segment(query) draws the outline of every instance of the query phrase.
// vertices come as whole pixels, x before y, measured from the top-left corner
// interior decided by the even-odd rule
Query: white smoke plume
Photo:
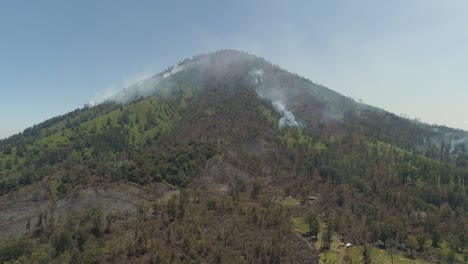
[[[96,94],[89,104],[94,105],[107,101],[113,101],[113,102],[126,104],[140,98],[147,98],[152,96],[159,92],[164,92],[159,84],[173,75],[178,73],[200,62],[200,57],[195,57],[191,60],[187,59],[174,66],[168,68],[164,71],[158,74],[154,73],[158,71],[154,67],[148,68],[142,72],[130,78],[126,78],[119,87],[125,87],[117,89],[118,88],[107,89],[106,91]]]
[[[91,101],[92,105],[105,101],[112,101],[125,104],[141,98],[146,98],[154,95],[158,93],[164,93],[171,88],[172,76],[189,69],[196,65],[200,80],[216,80],[223,81],[224,78],[244,72],[238,70],[247,67],[251,67],[256,64],[249,72],[248,74],[258,96],[270,101],[281,116],[279,123],[279,127],[288,126],[299,126],[299,122],[293,113],[288,107],[288,103],[294,95],[292,91],[281,84],[284,83],[284,73],[278,74],[278,67],[263,67],[262,64],[270,64],[250,54],[237,51],[226,50],[221,53],[216,52],[208,56],[204,54],[187,59],[172,67],[170,67],[161,73],[154,75],[147,72],[137,80],[133,79],[133,85],[124,86],[128,87],[118,92],[113,89],[101,94]]]
[[[451,140],[451,144],[450,148],[451,148],[450,150],[452,151],[457,147],[460,145],[464,145],[468,146],[468,137],[463,137],[465,138]]]
[[[259,69],[258,69],[251,71],[251,77],[252,75],[256,84],[263,83],[263,70]]]
[[[147,80],[151,80],[154,76],[155,68],[153,67],[146,67],[143,71],[124,78],[119,84],[113,87],[107,89],[98,93],[90,100],[89,104],[92,106],[99,104],[106,101],[114,101],[118,103],[126,103],[130,101],[136,97],[140,94],[142,95],[146,93],[140,90],[143,85],[144,87]],[[136,90],[132,91],[133,87]]]
[[[118,89],[114,88],[110,88],[102,92],[100,92],[93,97],[94,98],[90,100],[89,105],[91,106],[95,106],[111,98],[116,95],[119,91]]]
[[[287,126],[292,126],[296,127],[299,125],[293,113],[287,109],[285,104],[282,102],[278,100],[278,101],[273,102],[273,105],[277,110],[279,112],[283,115],[282,116],[279,121],[279,125],[280,127]]]
[[[163,79],[165,79],[171,76],[172,75],[177,73],[185,69],[189,66],[191,65],[187,64],[189,65],[183,64],[179,64],[181,65],[178,65],[174,67],[170,70],[167,72],[163,74]]]
[[[285,100],[284,91],[287,90],[280,87],[269,87],[267,88],[263,86],[264,82],[263,77],[264,71],[261,69],[255,69],[250,72],[250,74],[254,79],[254,81],[258,86],[256,90],[257,94],[262,98],[270,100],[275,108],[281,115],[279,122],[279,127],[289,126],[298,127],[299,124],[294,115],[287,107]]]

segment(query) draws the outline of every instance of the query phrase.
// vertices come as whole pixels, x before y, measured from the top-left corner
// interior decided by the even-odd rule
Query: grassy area
[[[357,246],[350,248],[337,249],[340,242],[336,236],[333,236],[330,250],[325,251],[320,254],[320,263],[326,264],[337,263],[335,264],[362,263],[364,246]],[[372,263],[387,264],[392,264],[392,258],[386,250],[373,247],[369,247],[371,254]],[[432,263],[421,259],[412,259],[408,258],[407,253],[393,253],[393,264],[425,264]],[[322,228],[319,234],[319,240],[315,244],[316,249],[322,247],[321,233],[326,229]],[[441,252],[448,251],[448,246],[446,242],[442,242],[440,248]],[[463,254],[455,254],[456,261],[463,262]]]
[[[332,237],[332,241],[330,247],[330,249],[320,254],[320,263],[333,264],[337,263],[341,263],[342,259],[341,253],[342,255],[342,253],[340,249],[338,249],[338,244],[339,246],[340,240],[334,234]],[[323,246],[322,235],[324,231],[325,233],[326,227],[327,226],[321,225],[320,230],[318,235],[318,239],[314,246],[318,249],[319,249]],[[355,263],[359,263],[361,262],[357,262]]]
[[[440,247],[439,250],[442,255],[448,255],[448,254],[451,250],[449,245],[447,241],[442,241],[444,242],[440,243]],[[464,263],[464,254],[459,254],[461,253],[454,252],[455,259],[460,262]],[[468,249],[465,249],[466,254],[468,254]]]
[[[337,264],[358,263],[362,263],[363,254],[364,246],[357,246],[350,248],[345,248],[337,249],[340,242],[336,236],[333,236],[331,245],[330,249],[320,254],[320,263],[327,264]],[[372,263],[387,264],[392,264],[392,258],[386,250],[376,248],[372,247],[369,247],[371,253],[371,257]],[[423,264],[430,263],[420,259],[412,259],[408,258],[405,254],[401,253],[394,253],[393,256],[393,264]],[[322,244],[321,240],[319,239],[316,244],[316,248],[320,248]]]
[[[128,115],[129,123],[123,126],[128,130],[128,136],[132,145],[137,146],[143,142],[148,138],[153,138],[158,134],[162,134],[166,133],[172,129],[172,122],[179,117],[170,109],[170,105],[157,97],[154,97],[124,106],[87,121],[80,124],[79,128],[69,129],[65,129],[48,136],[43,137],[34,143],[35,147],[40,149],[49,148],[54,148],[61,145],[71,144],[71,137],[79,135],[83,137],[92,133],[92,129],[100,133],[109,127],[108,121],[115,125],[119,123],[119,119],[124,115]],[[150,114],[153,119],[154,124],[146,128]]]
[[[279,203],[282,204],[280,205],[291,207],[299,205],[299,201],[289,196],[290,197],[288,197]]]
[[[358,247],[337,249],[336,247],[332,247],[331,249],[320,254],[320,263],[332,264],[362,263],[363,254],[363,246],[356,246]],[[371,247],[369,247],[371,253],[371,257],[372,263],[387,264],[392,264],[391,256],[385,250]],[[425,264],[430,263],[419,259],[410,259],[402,253],[398,253],[393,255],[393,264]]]
[[[391,257],[386,250],[370,247],[369,247],[371,255],[371,259],[373,263],[386,264],[392,264]],[[343,259],[344,261],[346,254],[353,263],[361,263],[363,258],[362,254],[363,250],[363,246],[353,247],[354,248],[343,249]],[[403,253],[393,254],[393,264],[423,264],[430,263],[424,261],[420,259],[411,259],[407,258]],[[347,263],[343,261],[342,263]]]
[[[302,217],[294,217],[292,218],[296,231],[302,234],[304,234],[310,231],[309,227],[305,221]]]
[[[357,246],[350,248],[338,248],[340,241],[337,236],[333,235],[332,238],[332,242],[329,250],[325,251],[320,254],[320,264],[333,264],[362,263],[363,254],[364,246]],[[392,264],[391,256],[385,250],[372,247],[369,247],[371,254],[372,263],[385,264]],[[393,254],[393,264],[423,264],[430,263],[419,259],[409,259],[404,253]],[[317,242],[313,245],[318,249],[322,248],[323,243],[321,239],[322,237],[322,233],[326,231],[326,226],[322,225],[319,233]],[[296,223],[295,221],[296,229],[297,227]]]
[[[337,250],[332,250],[329,250],[320,254],[320,263],[328,264],[332,264],[343,263],[345,262],[340,262],[340,252]],[[354,262],[353,260],[353,263],[361,263],[359,262]]]

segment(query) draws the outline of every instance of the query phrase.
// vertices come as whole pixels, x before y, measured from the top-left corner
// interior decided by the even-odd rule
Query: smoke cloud
[[[199,80],[221,80],[230,76],[235,76],[236,71],[242,71],[247,67],[251,69],[246,78],[247,83],[252,83],[258,96],[262,98],[270,101],[280,115],[279,126],[291,126],[295,127],[299,126],[297,119],[293,113],[288,107],[288,98],[292,93],[286,88],[281,85],[281,79],[269,63],[262,62],[266,68],[262,67],[252,67],[250,63],[254,61],[258,64],[258,58],[247,53],[227,50],[223,52],[222,56],[217,56],[216,52],[209,56],[200,55],[189,60],[185,60],[175,66],[170,67],[161,73],[151,76],[146,74],[135,83],[117,93],[113,90],[108,91],[96,99],[91,102],[94,104],[105,100],[109,100],[120,103],[128,103],[140,98],[146,98],[160,92],[164,92],[170,88],[171,78],[172,76],[185,70],[190,70],[191,67],[197,65],[197,75]]]
[[[156,71],[154,67],[147,67],[142,71],[130,76],[123,79],[120,84],[109,88],[103,91],[98,93],[90,100],[89,104],[93,106],[106,101],[113,101],[119,103],[127,103],[146,94],[150,96],[150,91],[145,91],[145,83],[149,80],[155,75],[154,72]]]
[[[463,145],[468,146],[468,137],[466,137],[459,139],[455,139],[450,141],[451,145],[450,148],[451,146],[451,151],[455,150],[459,145]]]
[[[287,109],[286,105],[282,102],[280,101],[276,101],[272,103],[277,110],[279,112],[283,115],[282,116],[279,121],[279,125],[280,127],[287,126],[292,126],[296,127],[299,125],[293,113]]]
[[[282,87],[276,86],[278,82],[269,82],[268,86],[265,85],[264,80],[264,69],[253,69],[250,74],[254,79],[255,84],[257,85],[256,92],[258,96],[264,99],[270,100],[275,108],[281,115],[279,122],[279,127],[290,126],[296,127],[300,125],[293,113],[289,110],[285,101],[286,100],[285,91],[287,90]],[[271,78],[271,76],[268,77]]]

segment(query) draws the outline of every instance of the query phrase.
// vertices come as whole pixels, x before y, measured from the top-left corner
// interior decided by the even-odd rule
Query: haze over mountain
[[[0,27],[5,39],[0,45],[0,89],[3,93],[0,99],[1,124],[0,139],[9,136],[46,119],[81,107],[93,98],[101,98],[111,91],[118,91],[144,76],[156,73],[178,60],[200,53],[226,48],[250,51],[301,75],[341,93],[397,114],[404,114],[428,123],[468,129],[466,104],[468,80],[464,71],[467,67],[468,55],[465,48],[468,44],[468,38],[464,25],[468,24],[466,13],[468,5],[465,1],[437,1],[399,0],[387,2],[381,1],[296,1],[292,4],[281,1],[219,1],[207,0],[191,3],[146,1],[136,4],[132,2],[103,0],[98,3],[94,1],[66,2],[50,0],[34,4],[18,1],[0,3]]]
[[[297,107],[298,96],[308,95],[325,104],[324,109],[321,109],[319,118],[323,122],[344,121],[345,115],[362,115],[362,111],[376,112],[380,114],[389,115],[385,111],[362,103],[355,102],[355,99],[346,97],[321,85],[316,84],[302,77],[296,76],[297,80],[293,85],[287,82],[287,72],[272,64],[264,59],[248,53],[231,50],[227,50],[211,54],[195,56],[191,59],[187,59],[167,69],[161,73],[140,81],[118,93],[109,97],[105,100],[125,104],[141,98],[147,98],[157,94],[164,94],[170,92],[174,82],[170,77],[177,73],[186,82],[199,84],[198,89],[209,80],[217,80],[235,75],[239,75],[245,82],[254,82],[249,84],[259,97],[270,101],[277,111],[281,114],[280,125],[299,126],[308,126],[303,121],[299,123],[292,111],[288,110]],[[446,140],[454,148],[461,143],[468,143],[468,132],[436,126],[424,125],[418,121],[401,119],[401,120],[410,121],[424,129],[431,130],[435,137],[429,138],[424,138],[412,143],[423,142],[427,144],[435,144],[439,147],[442,140]]]
[[[431,263],[442,260],[449,263],[463,263],[468,257],[468,135],[466,131],[420,123],[359,102],[283,69],[256,55],[234,50],[221,50],[186,59],[158,74],[132,85],[101,103],[88,106],[48,120],[0,142],[0,237],[8,239],[0,240],[0,262],[41,263],[331,263],[359,262],[364,257],[379,263],[390,263],[391,259],[408,263]],[[339,243],[356,245],[352,248],[344,248]]]

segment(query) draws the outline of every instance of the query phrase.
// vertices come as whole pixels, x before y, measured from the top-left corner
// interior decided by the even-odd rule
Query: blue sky
[[[187,57],[224,48],[232,48],[251,52],[264,57],[290,71],[295,72],[341,93],[398,114],[403,113],[429,123],[437,123],[468,130],[468,19],[468,1],[401,0],[337,1],[166,1],[86,1],[27,1],[0,1],[0,138],[6,137],[51,117],[65,113],[102,98],[142,78],[161,71]]]

